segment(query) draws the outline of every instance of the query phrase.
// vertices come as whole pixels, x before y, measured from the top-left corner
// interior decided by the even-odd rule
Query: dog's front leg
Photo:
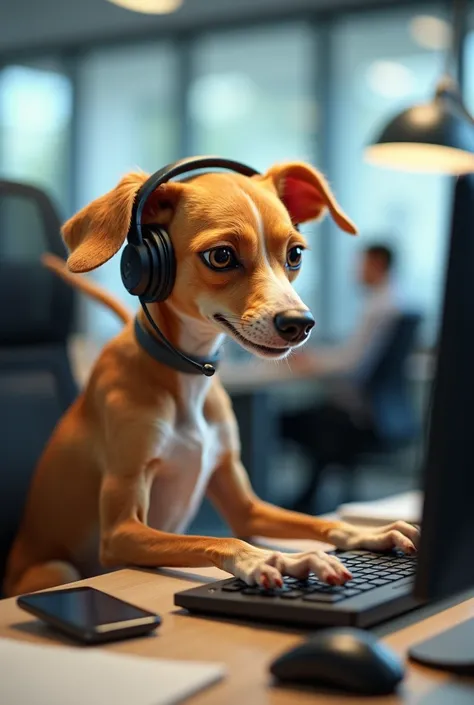
[[[104,567],[115,567],[123,565],[158,567],[162,566],[175,567],[203,567],[213,565],[222,569],[229,559],[249,546],[246,542],[232,538],[210,538],[206,537],[177,535],[153,529],[146,525],[150,485],[144,473],[131,474],[107,474],[102,481],[100,501],[101,528],[100,559]]]
[[[201,567],[213,565],[229,572],[252,584],[256,582],[266,585],[273,585],[281,582],[281,573],[289,570],[304,571],[312,570],[328,581],[341,582],[347,578],[342,567],[335,566],[336,560],[320,552],[289,558],[288,566],[280,560],[278,553],[253,546],[237,538],[217,538],[176,535],[152,529],[145,524],[148,506],[149,486],[145,473],[108,475],[103,479],[101,494],[101,561],[106,568],[127,565],[158,567]]]
[[[208,496],[225,518],[236,535],[248,537],[261,536],[278,538],[311,539],[329,542],[331,532],[341,527],[341,523],[314,517],[287,510],[262,501],[255,495],[246,472],[240,460],[239,453],[230,451],[224,458],[212,477],[208,487]]]
[[[230,451],[225,457],[211,479],[208,490],[209,497],[227,521],[237,536],[252,537],[258,536],[278,538],[313,539],[328,542],[342,549],[364,548],[371,550],[384,550],[396,547],[408,553],[414,552],[419,538],[419,531],[415,527],[404,522],[399,522],[375,529],[363,529],[338,521],[332,521],[287,510],[260,500],[252,490],[247,474],[241,463],[238,453]]]

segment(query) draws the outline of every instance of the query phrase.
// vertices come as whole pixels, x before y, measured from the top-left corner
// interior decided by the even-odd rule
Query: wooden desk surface
[[[271,660],[283,651],[299,643],[304,637],[303,633],[269,626],[228,623],[216,619],[193,617],[175,607],[173,603],[173,593],[193,586],[193,581],[197,583],[227,576],[218,569],[168,570],[160,572],[127,569],[81,582],[163,615],[163,623],[155,636],[116,643],[101,648],[148,657],[223,662],[228,666],[228,677],[219,684],[188,700],[189,705],[291,705],[317,704],[333,705],[349,702],[353,705],[366,705],[368,698],[321,694],[311,691],[279,689],[273,686],[267,670]],[[435,705],[431,697],[436,695],[436,705],[451,705],[474,703],[474,679],[464,680],[409,664],[407,676],[397,695],[380,698],[369,698],[372,705]],[[474,598],[391,635],[383,640],[403,656],[410,645],[439,632],[474,615]],[[0,636],[40,643],[61,643],[61,639],[17,607],[14,600],[0,601]]]

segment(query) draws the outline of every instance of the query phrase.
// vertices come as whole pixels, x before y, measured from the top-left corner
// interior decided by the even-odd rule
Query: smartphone
[[[156,629],[161,624],[161,617],[157,614],[146,611],[91,587],[78,587],[28,594],[17,598],[18,606],[65,634],[83,643],[93,644],[144,635]]]

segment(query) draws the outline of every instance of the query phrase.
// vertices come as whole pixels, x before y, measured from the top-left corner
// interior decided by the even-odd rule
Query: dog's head
[[[216,327],[228,333],[245,348],[264,357],[280,358],[305,341],[314,322],[309,311],[291,286],[301,267],[306,242],[294,225],[323,217],[328,211],[340,229],[355,235],[356,228],[337,204],[324,177],[313,168],[302,163],[287,163],[272,167],[267,173],[250,178],[231,173],[207,173],[183,182],[169,182],[159,187],[148,200],[143,218],[143,223],[156,223],[168,229],[176,253],[177,275],[170,301],[176,309],[193,317],[212,321]],[[63,235],[70,252],[68,263],[71,272],[85,272],[97,268],[116,254],[124,242],[128,231],[133,203],[138,189],[147,178],[146,174],[134,173],[128,175],[111,191],[84,208],[64,225]]]

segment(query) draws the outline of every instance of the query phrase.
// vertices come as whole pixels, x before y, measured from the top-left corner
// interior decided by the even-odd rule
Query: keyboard
[[[333,552],[348,568],[353,576],[351,581],[342,586],[328,586],[311,573],[305,580],[284,576],[282,588],[268,589],[257,586],[249,586],[241,580],[233,578],[184,591],[175,595],[175,604],[193,611],[277,622],[316,625],[337,625],[369,626],[412,609],[420,604],[411,594],[416,570],[416,559],[394,551],[388,554],[380,554],[364,551]]]
[[[279,597],[283,599],[302,599],[306,601],[322,602],[333,604],[371,590],[414,575],[416,570],[413,559],[404,557],[384,556],[373,554],[360,555],[355,553],[347,552],[337,556],[349,569],[354,579],[342,586],[330,586],[320,581],[315,575],[310,575],[306,580],[285,576],[283,588],[267,589],[249,585],[238,579],[231,580],[221,587],[224,592],[239,592],[243,595],[248,595],[266,597]]]

